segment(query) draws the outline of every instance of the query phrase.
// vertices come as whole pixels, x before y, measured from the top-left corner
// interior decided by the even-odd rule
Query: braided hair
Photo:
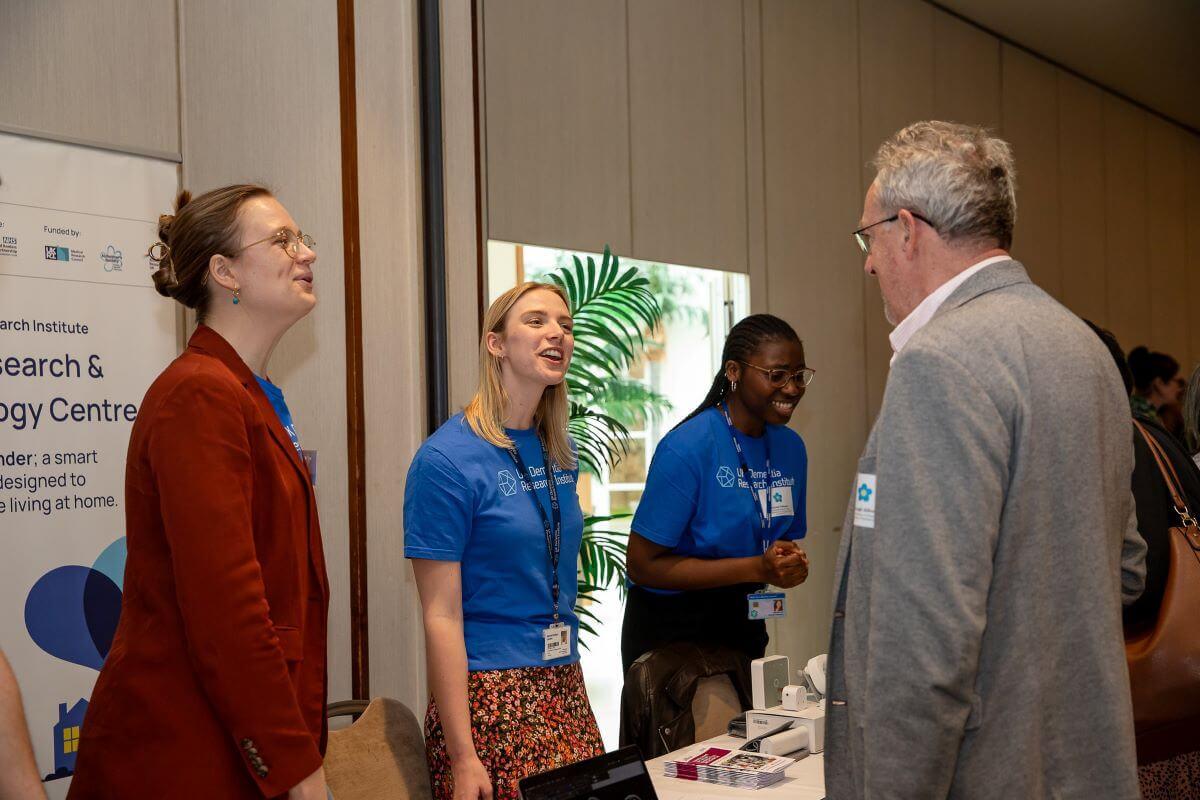
[[[729,332],[722,351],[721,364],[708,393],[700,405],[679,424],[686,422],[710,408],[717,406],[730,390],[730,383],[726,376],[726,364],[730,361],[747,361],[765,341],[776,340],[802,342],[795,331],[784,319],[768,314],[755,314],[742,319]]]

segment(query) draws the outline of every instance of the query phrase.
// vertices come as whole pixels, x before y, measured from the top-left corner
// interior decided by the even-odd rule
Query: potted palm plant
[[[644,355],[650,345],[648,338],[657,328],[664,314],[647,278],[634,267],[623,268],[607,246],[598,265],[593,257],[573,257],[573,263],[553,271],[546,277],[562,288],[568,297],[574,321],[575,350],[567,376],[572,398],[569,428],[578,449],[581,470],[599,477],[605,465],[613,466],[627,453],[630,434],[622,419],[631,414],[658,414],[670,407],[665,399],[644,385],[625,376],[628,368]],[[599,592],[615,584],[625,593],[627,534],[604,526],[608,522],[630,516],[626,514],[585,517],[579,568],[577,610],[582,631],[595,636],[596,617],[589,606]]]

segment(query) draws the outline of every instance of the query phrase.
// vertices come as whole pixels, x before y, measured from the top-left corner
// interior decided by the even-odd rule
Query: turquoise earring
[[[240,290],[235,288],[232,302],[235,306],[240,303]]]

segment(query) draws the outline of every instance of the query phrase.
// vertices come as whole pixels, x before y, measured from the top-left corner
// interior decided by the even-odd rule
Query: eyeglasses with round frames
[[[784,388],[790,381],[795,381],[799,388],[805,388],[810,384],[815,374],[815,369],[806,367],[793,371],[778,368],[774,369],[767,368],[744,361],[738,361],[744,365],[760,371],[766,374],[769,384],[774,388],[779,389]]]
[[[231,257],[238,255],[246,249],[265,242],[274,242],[282,245],[285,251],[294,261],[299,255],[300,243],[311,250],[315,249],[316,242],[310,235],[284,228],[269,236],[246,245],[233,253]]]
[[[870,254],[870,244],[871,234],[866,233],[867,230],[879,225],[895,221],[899,218],[899,211],[897,213],[885,219],[872,223],[852,232],[853,236],[864,255]],[[910,211],[910,214],[915,218],[923,222],[936,231],[936,227],[928,219],[921,215]]]

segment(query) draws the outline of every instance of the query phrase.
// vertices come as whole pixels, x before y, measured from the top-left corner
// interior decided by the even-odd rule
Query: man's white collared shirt
[[[893,353],[890,363],[894,362],[895,358],[915,333],[927,324],[947,298],[961,285],[972,276],[989,265],[1011,260],[1011,256],[1006,254],[985,259],[964,270],[940,286],[923,300],[908,316],[897,325],[889,335]]]

